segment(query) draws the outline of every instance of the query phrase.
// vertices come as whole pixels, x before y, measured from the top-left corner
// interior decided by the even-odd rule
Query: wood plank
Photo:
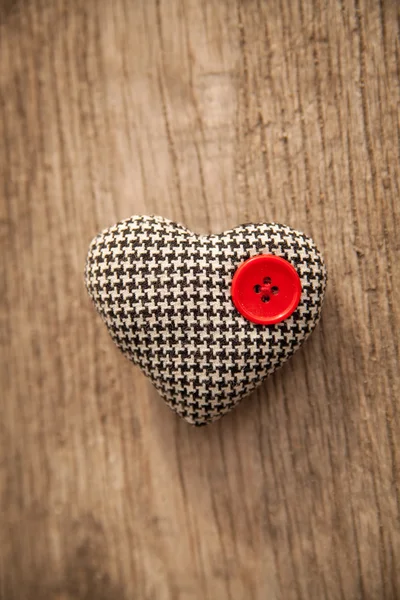
[[[400,10],[397,0],[112,0],[0,0],[0,221],[1,259],[0,544],[0,598],[47,600],[224,600],[395,599],[400,597],[399,346],[400,304],[395,300],[400,281],[399,241],[400,209]],[[237,409],[210,427],[195,430],[172,415],[139,370],[118,353],[86,294],[82,279],[89,240],[102,228],[136,213],[159,214],[179,221],[198,232],[219,232],[245,221],[282,221],[311,235],[324,253],[329,271],[329,287],[322,322],[302,350]]]

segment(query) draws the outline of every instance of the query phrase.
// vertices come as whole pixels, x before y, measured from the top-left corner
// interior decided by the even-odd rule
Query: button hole
[[[262,296],[261,300],[265,303],[270,301],[270,296]]]
[[[271,284],[271,278],[269,277],[265,277],[263,281],[263,283],[267,285],[270,284]]]
[[[275,295],[279,293],[279,287],[275,286],[273,286],[272,289],[272,293]]]
[[[257,284],[258,285],[255,285],[253,289],[254,289],[254,292],[258,294],[258,292],[259,294],[261,290],[261,286]]]

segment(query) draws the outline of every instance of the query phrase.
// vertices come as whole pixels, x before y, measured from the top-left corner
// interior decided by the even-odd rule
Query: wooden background
[[[0,0],[0,249],[1,287],[0,498],[0,596],[2,600],[383,600],[400,598],[400,452],[399,368],[400,282],[399,239],[400,211],[400,3],[391,0]],[[176,419],[142,375],[118,352],[89,300],[82,281],[87,245],[98,230],[134,213],[156,213],[182,222],[197,232],[218,232],[246,221],[276,220],[310,233],[325,254],[330,280],[322,322],[304,348],[280,371],[230,415],[199,431]]]

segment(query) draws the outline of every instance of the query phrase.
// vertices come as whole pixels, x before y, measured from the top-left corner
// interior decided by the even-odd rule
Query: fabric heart
[[[220,417],[231,409],[288,359],[314,329],[319,319],[326,285],[326,271],[322,257],[311,238],[284,225],[274,224],[246,224],[218,235],[198,236],[184,227],[160,217],[148,216],[134,216],[102,232],[90,244],[85,273],[87,289],[117,346],[147,375],[170,407],[191,424],[203,425]],[[231,294],[232,280],[239,267],[249,258],[260,254],[281,257],[294,267],[301,283],[301,295],[297,307],[287,319],[272,325],[260,325],[243,316],[235,306]],[[254,293],[260,293],[260,286],[255,286]]]

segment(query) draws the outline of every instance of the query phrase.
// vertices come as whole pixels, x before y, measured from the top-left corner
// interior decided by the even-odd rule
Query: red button
[[[299,303],[302,289],[299,275],[291,263],[280,257],[273,255],[258,255],[250,258],[240,265],[234,275],[231,288],[232,298],[236,308],[248,320],[258,324],[269,325],[278,323],[288,318],[295,310]]]

